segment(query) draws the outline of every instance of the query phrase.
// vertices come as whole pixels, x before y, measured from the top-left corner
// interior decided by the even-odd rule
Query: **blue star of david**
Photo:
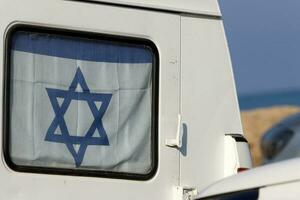
[[[74,77],[70,86],[68,90],[62,90],[58,89],[46,88],[51,103],[55,114],[55,116],[46,134],[45,141],[60,143],[64,143],[67,147],[69,151],[72,155],[74,159],[76,167],[80,166],[83,160],[88,145],[102,145],[109,146],[109,141],[107,135],[102,123],[102,118],[106,111],[111,100],[112,94],[95,93],[91,93],[88,87],[84,77],[79,67],[78,67]],[[94,120],[84,136],[74,136],[70,134],[65,121],[64,116],[72,100],[81,101],[86,101],[92,113]],[[82,87],[82,92],[75,91],[78,84]],[[102,103],[99,110],[94,102],[100,102]],[[58,126],[61,130],[61,134],[54,133]],[[93,136],[97,129],[100,136],[96,137]],[[80,145],[77,153],[73,145]],[[57,98],[62,98],[63,101],[60,106]]]

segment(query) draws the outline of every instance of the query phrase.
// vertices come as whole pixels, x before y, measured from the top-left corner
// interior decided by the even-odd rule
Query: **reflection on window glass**
[[[11,37],[10,62],[10,104],[9,145],[9,157],[16,166],[59,168],[76,170],[120,172],[139,174],[146,174],[153,169],[153,128],[151,123],[154,113],[152,113],[153,77],[153,54],[151,48],[144,45],[109,41],[55,34],[51,34],[34,31],[15,31]]]

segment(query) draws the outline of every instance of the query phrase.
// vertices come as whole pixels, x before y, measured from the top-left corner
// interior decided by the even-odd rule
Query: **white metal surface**
[[[224,176],[226,177],[231,175],[236,174],[238,166],[239,166],[238,159],[238,153],[236,147],[236,142],[234,138],[230,136],[225,136],[224,141],[225,142],[224,147]]]
[[[224,155],[225,153],[224,160],[225,164],[224,165],[224,177],[225,177],[236,174],[237,173],[239,168],[248,168],[246,169],[252,168],[252,162],[251,155],[249,149],[248,143],[246,142],[239,142],[235,140],[235,138],[230,135],[226,135],[225,138],[225,142]]]
[[[199,197],[209,196],[231,192],[250,189],[281,184],[300,180],[300,171],[299,173],[300,160],[298,157],[297,159],[293,159],[255,168],[230,177],[222,180],[210,186],[206,189],[200,193]]]
[[[241,168],[252,168],[252,158],[250,152],[248,143],[244,142],[236,142],[236,148],[238,155],[238,160],[239,164],[238,167]]]
[[[191,17],[182,17],[181,22],[181,91],[182,121],[185,126],[184,131],[183,148],[180,157],[181,185],[186,186],[195,187],[200,191],[209,184],[224,177],[224,139],[226,133],[242,133],[242,129],[232,73],[230,59],[222,23],[220,20],[195,18]]]
[[[217,0],[112,0],[114,1],[108,0],[91,0],[94,1],[103,2],[123,5],[140,6],[138,7],[150,8],[159,9],[169,11],[174,11],[178,12],[196,14],[200,14],[216,16],[221,16],[221,15]]]
[[[4,39],[6,30],[12,24],[21,23],[37,24],[54,27],[144,38],[152,40],[157,46],[159,53],[159,162],[157,173],[150,181],[139,181],[99,178],[22,173],[14,172],[6,166],[2,155],[2,162],[0,166],[0,184],[1,188],[0,199],[28,199],[32,200],[45,199],[70,199],[75,200],[93,198],[123,199],[164,200],[179,199],[201,190],[209,184],[224,177],[224,139],[226,133],[242,133],[240,118],[229,54],[222,23],[220,19],[197,16],[180,15],[180,13],[206,14],[216,16],[220,15],[216,0],[160,1],[155,0],[138,2],[131,0],[110,2],[114,4],[147,7],[174,12],[162,12],[130,7],[113,6],[109,4],[94,4],[72,1],[46,1],[30,0],[26,1],[6,0],[0,0],[0,37]],[[183,196],[174,195],[174,188],[178,189]],[[166,146],[166,139],[172,139],[170,145]],[[0,57],[0,63],[3,68],[3,57]],[[4,40],[0,40],[0,46],[4,46]],[[0,55],[4,53],[0,47]],[[108,2],[104,0],[97,0],[101,2]],[[3,88],[1,79],[0,88]],[[0,96],[3,97],[3,89]]]
[[[299,191],[300,183],[299,181],[295,181],[297,182],[292,182],[283,184],[273,185],[268,187],[264,187],[259,189],[259,200],[298,200],[300,195],[300,189]]]
[[[101,178],[96,178],[39,174],[23,173],[14,172],[6,166],[2,155],[2,162],[0,165],[0,186],[1,188],[0,199],[9,199],[20,200],[28,199],[32,200],[49,199],[70,199],[74,200],[94,198],[123,199],[158,199],[169,200],[173,198],[172,190],[172,186],[178,185],[179,177],[179,155],[176,149],[166,147],[164,143],[166,138],[172,138],[177,130],[177,116],[179,112],[179,89],[180,51],[180,16],[176,15],[149,11],[100,5],[88,4],[66,1],[6,1],[0,0],[0,15],[0,46],[3,47],[5,32],[12,23],[22,22],[72,29],[146,38],[152,40],[157,46],[160,56],[160,86],[159,90],[160,94],[159,131],[159,167],[155,177],[148,181],[135,181]],[[3,56],[0,57],[1,69],[1,76],[2,78]],[[0,54],[3,55],[3,48],[0,48]],[[1,99],[3,96],[3,90],[1,89]],[[0,88],[2,88],[2,79],[1,77]],[[2,116],[1,118],[1,131],[2,129]],[[1,145],[2,143],[2,133],[1,135]]]
[[[176,137],[171,139],[166,139],[166,142],[165,142],[167,146],[172,147],[181,148],[182,146],[183,129],[182,123],[182,119],[181,114],[178,114],[178,117]]]

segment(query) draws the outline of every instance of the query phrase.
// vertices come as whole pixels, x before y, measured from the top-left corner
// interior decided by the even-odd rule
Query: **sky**
[[[261,94],[285,91],[300,91],[300,0],[219,0],[220,7],[223,17],[225,29],[232,61],[238,94],[241,97],[256,94]]]

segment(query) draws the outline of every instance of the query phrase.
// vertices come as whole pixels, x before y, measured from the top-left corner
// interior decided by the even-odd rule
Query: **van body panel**
[[[250,170],[245,171],[233,176],[226,178],[211,185],[204,190],[200,193],[199,197],[205,197],[218,195],[228,193],[235,192],[257,188],[268,187],[272,188],[273,186],[285,184],[293,182],[299,182],[300,178],[299,168],[300,160],[298,157],[293,159],[287,160],[280,162],[266,165],[257,167]]]
[[[46,199],[70,199],[75,200],[91,198],[122,199],[164,200],[183,199],[183,193],[195,194],[212,183],[225,177],[224,170],[225,166],[224,139],[227,133],[243,134],[239,113],[237,98],[229,53],[219,9],[216,0],[162,1],[153,0],[149,1],[123,0],[110,1],[104,0],[76,1],[46,1],[30,0],[26,1],[2,0],[0,4],[0,46],[5,47],[0,49],[1,76],[0,85],[1,102],[4,103],[4,74],[6,66],[5,59],[5,48],[7,36],[11,28],[19,24],[72,31],[146,39],[154,43],[158,51],[158,68],[159,72],[158,91],[158,113],[154,113],[158,119],[158,163],[156,173],[149,180],[129,180],[113,178],[93,177],[18,172],[13,170],[7,165],[2,151],[2,163],[0,163],[0,184],[1,188],[0,199],[29,199],[33,200]],[[4,114],[2,108],[0,124],[3,131]],[[0,142],[4,143],[2,130]],[[234,158],[230,154],[227,158]]]
[[[168,13],[164,13],[103,5],[88,4],[66,1],[1,1],[0,12],[0,35],[2,39],[0,45],[3,48],[7,31],[13,26],[17,24],[27,24],[80,31],[91,32],[121,36],[128,36],[149,39],[156,45],[159,52],[159,113],[153,113],[158,115],[159,121],[159,154],[158,169],[153,178],[147,181],[139,181],[115,179],[72,176],[67,176],[16,172],[12,170],[6,165],[2,154],[2,162],[0,165],[0,171],[1,177],[0,182],[1,188],[0,199],[30,199],[34,200],[43,199],[71,199],[75,200],[91,198],[128,199],[172,199],[172,186],[179,184],[179,167],[177,163],[179,162],[179,155],[177,150],[165,147],[164,143],[165,139],[171,137],[176,130],[177,126],[177,115],[179,112],[179,91],[180,55],[180,16]],[[1,66],[1,77],[3,77],[4,58],[1,56],[0,60]],[[3,80],[1,80],[1,97],[3,103]],[[1,131],[3,126],[3,112],[1,112]],[[4,55],[5,49],[1,48],[1,55]],[[3,138],[1,133],[1,145]]]
[[[182,13],[198,14],[216,16],[221,16],[221,14],[217,0],[200,0],[202,1],[194,0],[183,1],[181,0],[116,0],[112,1],[106,0],[93,0],[91,1],[97,2],[101,2],[113,4],[122,5],[134,6],[144,8],[149,8],[163,10],[168,11],[172,11]]]
[[[235,88],[228,49],[223,30],[223,25],[221,20],[213,19],[202,19],[186,16],[181,16],[181,92],[182,120],[186,125],[187,148],[185,153],[180,155],[181,185],[197,186],[198,191],[224,176],[224,144],[225,134],[231,132],[242,133],[242,128],[240,120],[237,99],[235,93]]]

